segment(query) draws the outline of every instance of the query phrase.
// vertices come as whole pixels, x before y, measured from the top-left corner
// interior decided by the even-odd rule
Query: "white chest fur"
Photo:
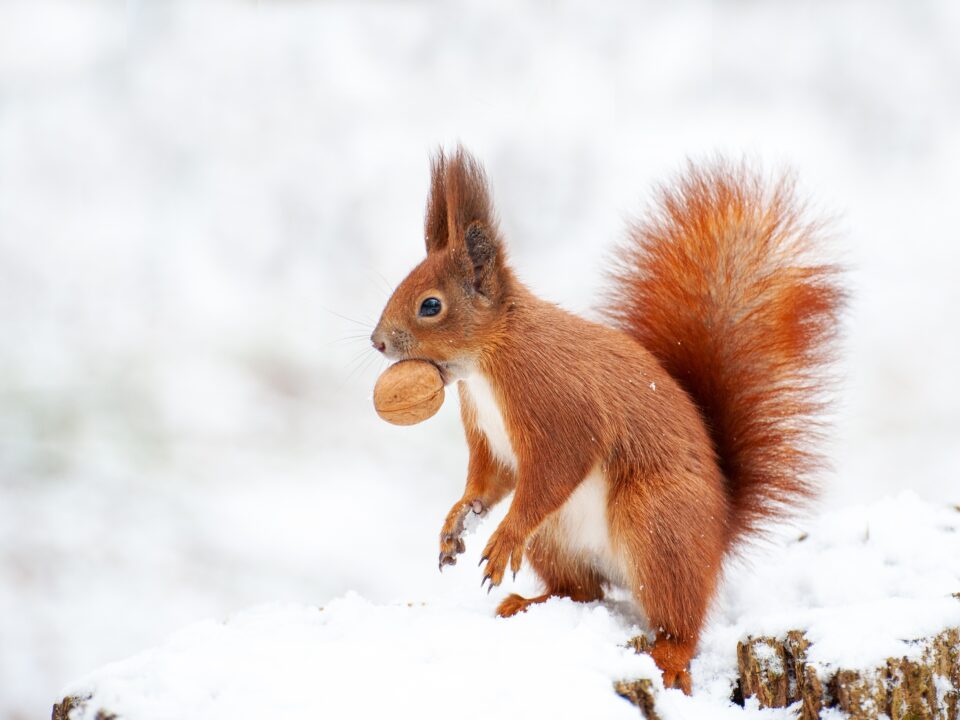
[[[602,470],[599,466],[589,473],[555,515],[561,541],[570,552],[596,568],[609,582],[625,586],[627,577],[623,560],[612,548],[607,512],[608,484]],[[479,373],[473,373],[462,379],[474,410],[477,426],[485,436],[491,451],[495,457],[510,468],[517,469],[517,459],[492,387],[486,377]]]
[[[472,373],[462,381],[465,385],[476,414],[476,421],[479,428],[485,435],[491,451],[497,459],[509,467],[516,468],[516,457],[498,404],[489,381],[485,376],[479,373]]]
[[[625,585],[626,576],[623,560],[612,548],[608,517],[608,484],[601,468],[594,468],[578,486],[558,512],[560,535],[568,550],[595,566],[606,579],[614,584]]]

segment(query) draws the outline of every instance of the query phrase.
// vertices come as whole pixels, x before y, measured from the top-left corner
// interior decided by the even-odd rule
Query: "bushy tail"
[[[676,184],[660,189],[658,206],[649,218],[633,225],[622,251],[607,316],[651,351],[699,406],[712,436],[733,509],[731,542],[756,532],[765,521],[779,517],[813,495],[812,472],[822,465],[815,444],[822,430],[817,418],[824,405],[828,363],[831,357],[845,293],[838,281],[838,266],[817,261],[822,226],[805,220],[789,177],[769,185],[746,166],[718,162],[704,168],[691,166]]]

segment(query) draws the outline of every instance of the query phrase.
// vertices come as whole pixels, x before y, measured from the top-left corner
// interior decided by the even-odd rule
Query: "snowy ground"
[[[960,601],[951,595],[960,585],[960,509],[937,507],[907,493],[872,505],[832,512],[810,526],[808,536],[786,535],[767,546],[755,568],[733,572],[703,639],[701,651],[692,668],[696,692],[690,699],[675,690],[664,691],[652,660],[624,647],[624,642],[646,628],[627,597],[615,594],[602,603],[580,604],[557,599],[508,620],[493,618],[495,598],[487,599],[475,589],[477,542],[458,567],[448,569],[461,594],[441,599],[376,605],[351,592],[323,606],[285,605],[262,606],[222,620],[207,620],[177,633],[161,647],[104,668],[67,688],[67,692],[89,698],[83,718],[90,720],[102,709],[140,720],[187,717],[233,720],[268,717],[438,717],[489,718],[558,717],[637,718],[637,710],[612,692],[613,681],[649,677],[660,690],[658,706],[663,718],[718,717],[794,717],[790,711],[761,711],[751,703],[742,709],[729,702],[736,679],[736,643],[750,634],[782,635],[790,629],[804,629],[811,643],[809,661],[822,668],[871,669],[892,658],[916,653],[906,641],[932,636],[944,628],[960,625]]]
[[[854,288],[832,474],[818,523],[857,526],[886,506],[892,519],[870,523],[868,550],[904,504],[917,523],[960,499],[960,295],[957,282],[960,172],[960,9],[950,0],[906,3],[614,2],[601,9],[575,3],[126,3],[0,3],[0,646],[0,717],[37,717],[67,684],[101,665],[156,645],[180,627],[266,603],[284,603],[278,626],[309,622],[309,607],[342,608],[341,630],[357,612],[378,623],[407,602],[428,603],[419,618],[433,629],[458,621],[484,634],[496,597],[479,598],[479,576],[465,563],[441,577],[436,571],[436,537],[442,517],[460,492],[466,456],[453,401],[426,425],[403,430],[381,423],[370,409],[371,386],[380,367],[365,340],[388,291],[418,258],[428,153],[440,142],[465,141],[487,164],[516,266],[538,293],[588,313],[623,221],[685,157],[727,151],[797,168],[803,189],[830,215]],[[732,636],[755,625],[817,622],[816,608],[899,596],[910,582],[934,596],[959,572],[955,553],[933,567],[902,562],[862,600],[840,569],[804,588],[773,576],[783,563],[761,553],[723,594],[699,661],[705,703],[721,697],[707,678],[722,678]],[[632,621],[620,609],[559,606],[540,611],[597,650],[596,678],[641,661],[597,648]],[[234,616],[237,628],[254,628],[265,610]]]

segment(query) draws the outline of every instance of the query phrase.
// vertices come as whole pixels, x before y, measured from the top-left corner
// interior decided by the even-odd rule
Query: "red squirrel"
[[[658,208],[629,229],[602,313],[608,324],[593,323],[536,297],[511,270],[483,167],[462,148],[434,155],[425,222],[426,258],[395,289],[371,338],[375,348],[391,359],[425,359],[438,366],[445,384],[457,382],[469,457],[465,491],[447,515],[440,536],[440,565],[453,564],[464,549],[463,524],[469,512],[483,513],[513,492],[510,509],[483,549],[484,581],[497,587],[509,566],[515,575],[525,557],[546,587],[533,599],[511,594],[496,609],[505,618],[556,595],[586,602],[603,599],[605,584],[628,588],[657,633],[651,652],[667,686],[690,692],[689,665],[727,554],[814,494],[811,474],[822,465],[816,449],[825,369],[830,359],[844,297],[837,266],[817,261],[820,226],[805,220],[788,178],[769,185],[747,166],[721,162],[690,168],[674,183],[661,189]]]

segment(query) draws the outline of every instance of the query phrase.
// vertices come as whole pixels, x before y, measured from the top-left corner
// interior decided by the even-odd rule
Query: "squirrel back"
[[[783,515],[815,494],[812,474],[824,464],[816,448],[820,427],[817,416],[824,408],[827,373],[845,294],[838,280],[839,266],[819,261],[822,225],[804,219],[804,206],[796,200],[792,178],[784,177],[772,184],[746,166],[719,161],[700,169],[692,164],[675,184],[660,187],[658,208],[631,226],[627,242],[621,247],[605,316],[650,351],[698,405],[713,441],[731,505],[731,540],[735,542],[759,531],[763,523]]]

